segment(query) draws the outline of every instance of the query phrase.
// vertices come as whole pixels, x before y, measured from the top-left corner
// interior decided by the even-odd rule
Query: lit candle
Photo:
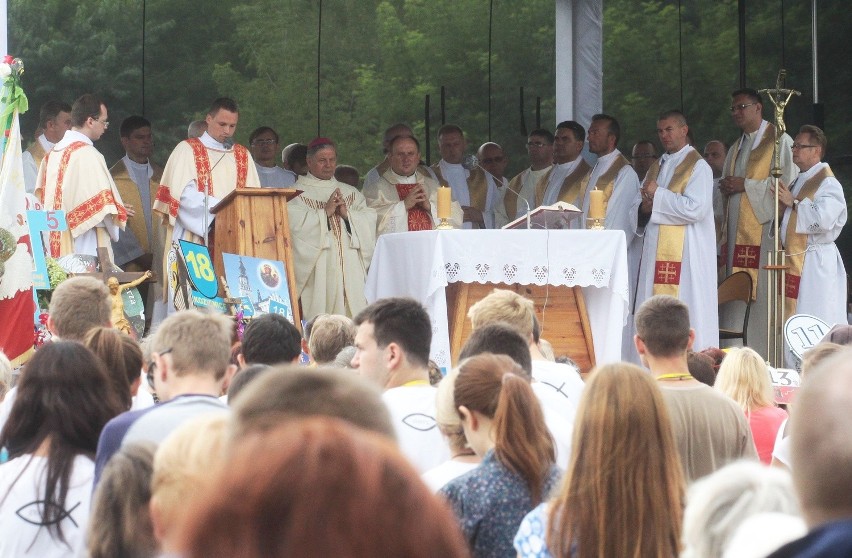
[[[451,215],[451,188],[442,185],[438,190],[438,206],[437,210],[439,219],[449,219]]]
[[[588,217],[592,219],[605,219],[604,200],[604,192],[596,189],[590,192],[590,200],[589,213]]]

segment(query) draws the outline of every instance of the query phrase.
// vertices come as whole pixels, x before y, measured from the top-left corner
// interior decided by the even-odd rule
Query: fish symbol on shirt
[[[79,502],[69,509],[66,510],[56,503],[43,500],[37,500],[24,505],[15,512],[22,520],[33,525],[42,526],[46,526],[59,523],[67,518],[77,527],[80,527],[70,514],[82,503]],[[43,521],[41,511],[43,507],[59,510],[59,512],[53,520],[47,522]]]

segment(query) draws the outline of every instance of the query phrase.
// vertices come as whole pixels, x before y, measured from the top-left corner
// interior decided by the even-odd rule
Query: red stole
[[[417,206],[407,210],[408,218],[408,231],[433,230],[434,224],[430,213],[421,207]],[[418,186],[417,182],[409,184],[394,184],[400,200],[404,200],[414,188]]]

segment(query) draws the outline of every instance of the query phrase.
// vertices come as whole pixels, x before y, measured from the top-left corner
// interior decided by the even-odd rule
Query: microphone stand
[[[468,169],[473,168],[479,168],[494,180],[496,186],[498,182],[502,183],[498,178],[480,165],[476,156],[471,155],[466,157],[463,166]],[[512,188],[507,184],[500,186],[505,188],[509,191],[515,194],[518,198],[522,200],[526,206],[526,228],[531,230],[531,207],[529,203],[519,192]]]
[[[211,168],[208,179],[211,183],[203,185],[204,195],[203,235],[204,245],[209,247],[209,194],[210,186],[212,185],[212,172],[216,167],[233,147],[234,145],[234,141],[232,137],[228,137],[221,143],[226,150]]]

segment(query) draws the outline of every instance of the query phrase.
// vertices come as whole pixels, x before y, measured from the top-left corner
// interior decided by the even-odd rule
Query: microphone
[[[479,164],[478,159],[475,155],[470,154],[464,157],[462,165],[465,169],[471,170],[475,168],[479,168],[494,180],[495,185],[503,182]],[[506,189],[515,194],[519,199],[523,201],[526,206],[526,219],[527,229],[531,229],[531,207],[528,201],[517,191],[506,184]]]
[[[232,149],[235,144],[233,137],[227,137],[222,143],[225,149],[228,150]]]

